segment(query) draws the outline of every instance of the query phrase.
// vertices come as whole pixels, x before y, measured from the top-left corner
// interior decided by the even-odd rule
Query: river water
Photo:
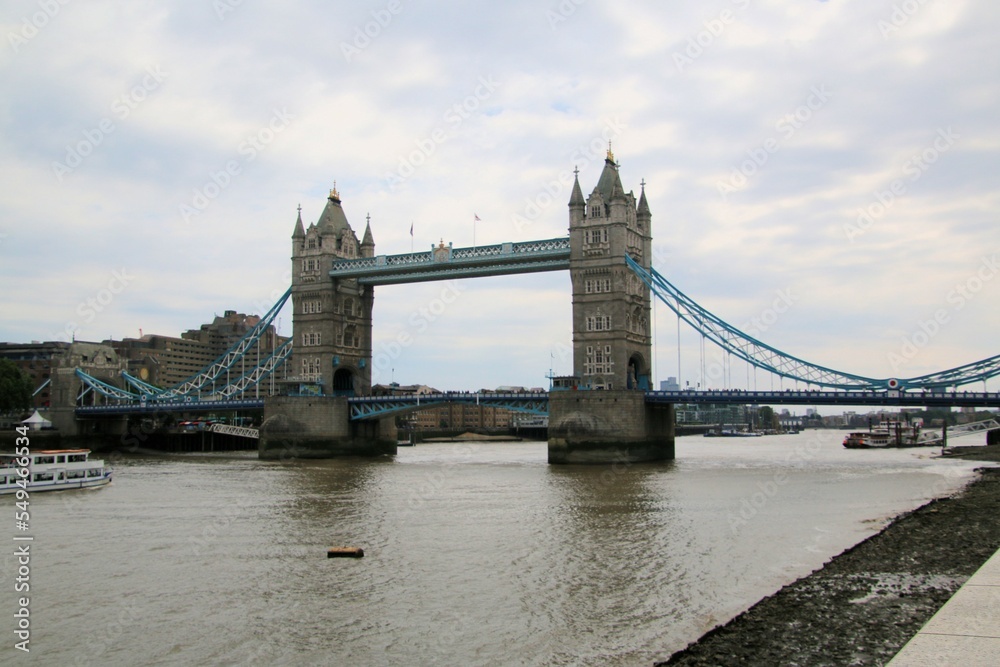
[[[114,484],[98,490],[37,494],[31,498],[30,654],[14,650],[15,560],[5,548],[0,608],[5,619],[0,663],[32,665],[650,665],[878,530],[895,514],[963,487],[978,463],[932,460],[937,449],[845,450],[842,432],[819,431],[753,439],[681,437],[675,462],[597,467],[547,465],[544,442],[429,444],[400,449],[394,460],[258,461],[255,453],[116,457]],[[327,559],[330,546],[360,546],[366,553],[362,559]],[[0,498],[10,545],[14,530],[14,499]]]

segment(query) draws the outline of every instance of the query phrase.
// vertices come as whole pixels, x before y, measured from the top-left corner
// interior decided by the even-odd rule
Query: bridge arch
[[[649,363],[640,352],[635,352],[629,357],[626,378],[626,389],[650,389],[650,372]]]
[[[333,375],[333,381],[331,389],[338,394],[350,393],[353,394],[355,387],[355,373],[349,368],[341,367],[336,369]]]

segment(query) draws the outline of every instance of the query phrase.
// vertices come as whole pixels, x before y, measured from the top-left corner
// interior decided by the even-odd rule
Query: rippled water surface
[[[119,458],[113,485],[99,490],[32,496],[31,654],[14,651],[12,613],[6,612],[0,662],[12,664],[179,665],[650,665],[879,529],[889,517],[965,485],[977,464],[930,459],[935,449],[845,450],[838,431],[754,439],[680,438],[674,463],[606,467],[548,466],[545,443],[430,444],[400,449],[396,459],[262,462],[253,454]],[[14,611],[15,562],[5,549],[1,609]],[[364,547],[363,559],[326,559],[326,548],[341,545]],[[13,533],[13,498],[5,497],[0,510],[9,514],[8,544]]]

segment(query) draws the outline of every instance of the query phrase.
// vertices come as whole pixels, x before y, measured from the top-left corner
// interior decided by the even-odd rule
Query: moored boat
[[[846,448],[870,448],[909,447],[930,444],[928,436],[923,434],[919,425],[905,424],[896,420],[880,422],[878,426],[867,431],[851,432],[844,440],[842,445]]]
[[[90,449],[52,449],[50,450],[36,450],[21,456],[9,453],[0,454],[0,495],[13,493],[20,489],[30,492],[49,491],[97,487],[110,483],[112,479],[112,470],[104,465],[103,460],[89,460]]]

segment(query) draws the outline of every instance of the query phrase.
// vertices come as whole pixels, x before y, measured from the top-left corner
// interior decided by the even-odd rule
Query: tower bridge
[[[1000,406],[1000,393],[956,392],[954,388],[1000,375],[1000,355],[948,370],[914,378],[872,378],[826,368],[789,355],[747,335],[698,305],[651,267],[652,217],[642,181],[639,196],[623,190],[618,164],[609,149],[598,183],[585,199],[577,173],[569,199],[569,237],[458,248],[442,242],[427,251],[377,256],[369,218],[360,240],[349,224],[338,191],[331,189],[319,219],[306,228],[300,210],[292,234],[292,286],[246,338],[196,376],[175,387],[161,390],[123,373],[127,388],[77,370],[82,397],[91,392],[111,400],[108,404],[76,408],[76,418],[157,412],[212,410],[246,397],[246,392],[279,367],[284,369],[281,395],[265,398],[259,450],[262,459],[288,455],[323,457],[393,453],[396,448],[395,414],[445,402],[481,402],[549,416],[549,461],[553,463],[669,460],[674,455],[674,405],[692,403]],[[573,373],[546,394],[473,394],[453,392],[417,397],[372,397],[372,319],[374,288],[408,283],[537,272],[568,271],[572,300]],[[709,341],[754,367],[828,391],[730,392],[652,391],[651,299],[654,295]],[[293,336],[290,343],[245,371],[246,352],[290,297],[293,311]]]
[[[345,397],[371,394],[373,287],[415,282],[560,270],[569,271],[573,308],[573,376],[563,384],[603,392],[555,392],[546,399],[549,416],[549,458],[551,462],[672,459],[673,455],[673,408],[670,404],[646,403],[642,390],[650,390],[652,350],[650,289],[626,263],[626,257],[651,271],[651,214],[642,184],[639,195],[624,190],[616,161],[609,148],[599,180],[585,199],[577,171],[569,202],[569,237],[463,248],[441,243],[425,252],[377,256],[369,219],[360,241],[348,222],[337,190],[331,190],[318,221],[305,227],[300,212],[292,233],[293,348],[291,362],[295,396],[278,397],[268,402],[260,449],[262,455],[291,446],[321,455],[387,451],[395,449],[396,435],[392,417],[376,418],[398,409],[372,399],[371,406],[355,401],[350,408]],[[363,405],[372,408],[361,420],[357,417]]]

